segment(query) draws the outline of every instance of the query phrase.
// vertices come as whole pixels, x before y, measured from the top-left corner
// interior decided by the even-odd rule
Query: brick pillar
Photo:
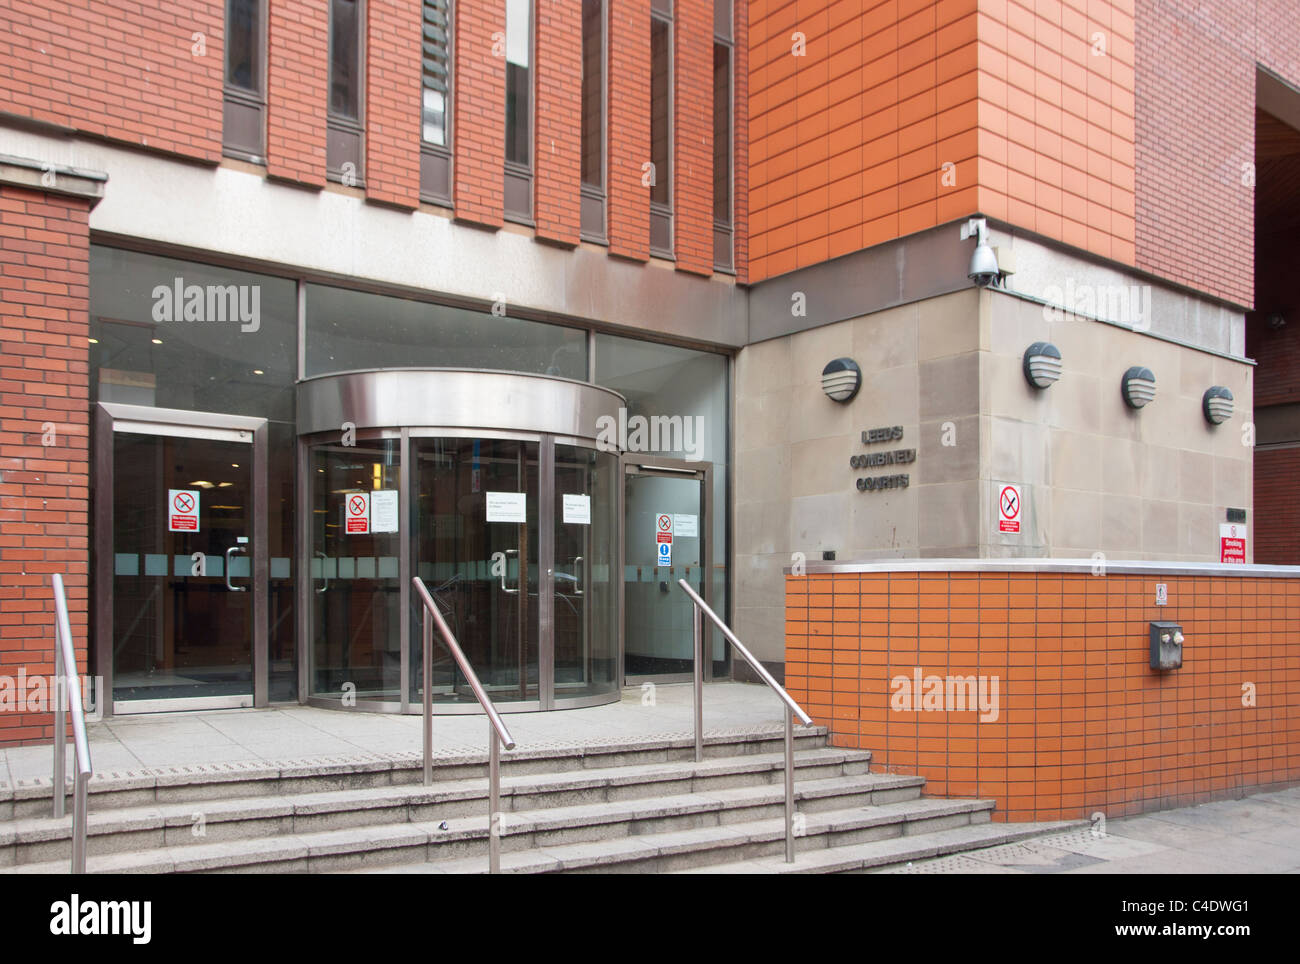
[[[713,103],[712,80],[713,58],[713,0],[675,0],[674,46],[674,249],[677,269],[707,275],[713,272]]]
[[[267,158],[269,175],[321,188],[326,183],[326,143],[328,94],[329,8],[327,0],[276,0],[270,7],[268,46]]]
[[[419,204],[422,28],[422,0],[371,0],[366,9],[366,88],[365,186],[368,199],[409,208]]]
[[[503,224],[505,125],[505,0],[457,0],[455,7],[454,104],[454,208],[457,219],[494,227]]]
[[[54,611],[50,574],[63,573],[79,673],[87,672],[88,491],[89,479],[88,432],[88,200],[0,183],[0,504],[0,676],[9,678],[0,682],[0,746],[41,743],[53,737],[52,713],[27,711],[29,693],[14,692],[20,670],[29,678],[53,675]]]
[[[649,258],[649,188],[642,185],[642,165],[650,161],[650,0],[625,0],[609,5],[609,115],[607,127],[608,147],[608,228],[610,253],[643,261]]]
[[[582,0],[535,0],[537,5],[536,28],[536,111],[535,218],[537,237],[571,245],[578,244],[580,215],[581,144]]]

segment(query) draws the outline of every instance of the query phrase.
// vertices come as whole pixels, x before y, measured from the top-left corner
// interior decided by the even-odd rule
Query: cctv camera
[[[986,287],[996,282],[1001,275],[995,253],[988,243],[986,219],[970,219],[966,224],[962,225],[961,236],[964,241],[973,235],[977,237],[977,245],[972,255],[968,276],[977,286]]]

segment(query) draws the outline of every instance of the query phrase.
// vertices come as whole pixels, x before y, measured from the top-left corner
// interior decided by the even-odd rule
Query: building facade
[[[1287,343],[1300,112],[1300,31],[1284,0],[1184,4],[1149,0],[822,0],[194,0],[132,4],[0,0],[0,416],[0,674],[51,672],[49,574],[65,574],[75,630],[108,713],[300,702],[404,712],[422,698],[420,577],[496,700],[516,711],[616,700],[625,682],[681,679],[692,667],[690,606],[675,580],[694,583],[766,663],[785,661],[785,569],[825,558],[1058,556],[1219,562],[1228,524],[1244,562],[1278,540],[1290,451]],[[440,711],[474,710],[464,678],[440,655],[432,679]],[[0,742],[48,739],[49,714],[0,713]],[[747,676],[713,637],[711,676]],[[848,400],[831,398],[835,372],[853,372]],[[1266,387],[1271,421],[1251,415]],[[972,281],[972,256],[995,259]]]

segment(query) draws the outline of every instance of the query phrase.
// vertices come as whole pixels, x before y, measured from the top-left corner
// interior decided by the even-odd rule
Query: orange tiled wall
[[[1125,263],[1135,260],[1133,0],[843,0],[816,5],[751,2],[749,83],[751,280],[758,281],[978,212]],[[804,54],[795,53],[799,35],[804,39]]]
[[[884,573],[788,576],[786,586],[786,681],[791,694],[832,731],[835,745],[873,750],[873,769],[923,774],[929,794],[996,799],[995,819],[1018,821],[1087,817],[1098,810],[1110,817],[1190,803],[1300,778],[1300,578],[982,572]],[[981,722],[977,712],[891,709],[891,679],[911,675],[918,666],[924,675],[999,677],[998,719]],[[1159,673],[1148,668],[1148,620],[1179,621],[1187,637],[1182,669]],[[1168,606],[1154,606],[1156,582],[1168,584]],[[1255,686],[1256,706],[1243,706],[1243,685]]]

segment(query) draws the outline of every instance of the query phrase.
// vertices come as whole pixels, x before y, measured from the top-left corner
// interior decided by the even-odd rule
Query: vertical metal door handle
[[[503,566],[502,572],[500,578],[500,587],[503,592],[510,594],[519,594],[520,588],[511,589],[507,588],[505,584],[507,566]],[[505,556],[518,555],[519,550],[517,549],[508,549],[504,551]],[[522,581],[522,564],[521,566],[520,578]]]
[[[585,595],[582,589],[582,579],[579,575],[579,563],[584,563],[584,557],[580,555],[574,557],[573,562],[575,585],[574,595],[579,596]]]
[[[325,573],[324,561],[328,561],[329,557],[324,552],[317,550],[314,554],[322,559],[322,577],[324,585],[320,588],[313,590],[318,594],[326,592],[329,588],[328,584],[329,582],[328,577]]]
[[[228,548],[224,553],[225,565],[225,582],[228,590],[234,592],[246,592],[248,587],[238,587],[232,584],[231,579],[231,554],[234,552],[247,552],[246,548],[241,545],[235,545]]]

